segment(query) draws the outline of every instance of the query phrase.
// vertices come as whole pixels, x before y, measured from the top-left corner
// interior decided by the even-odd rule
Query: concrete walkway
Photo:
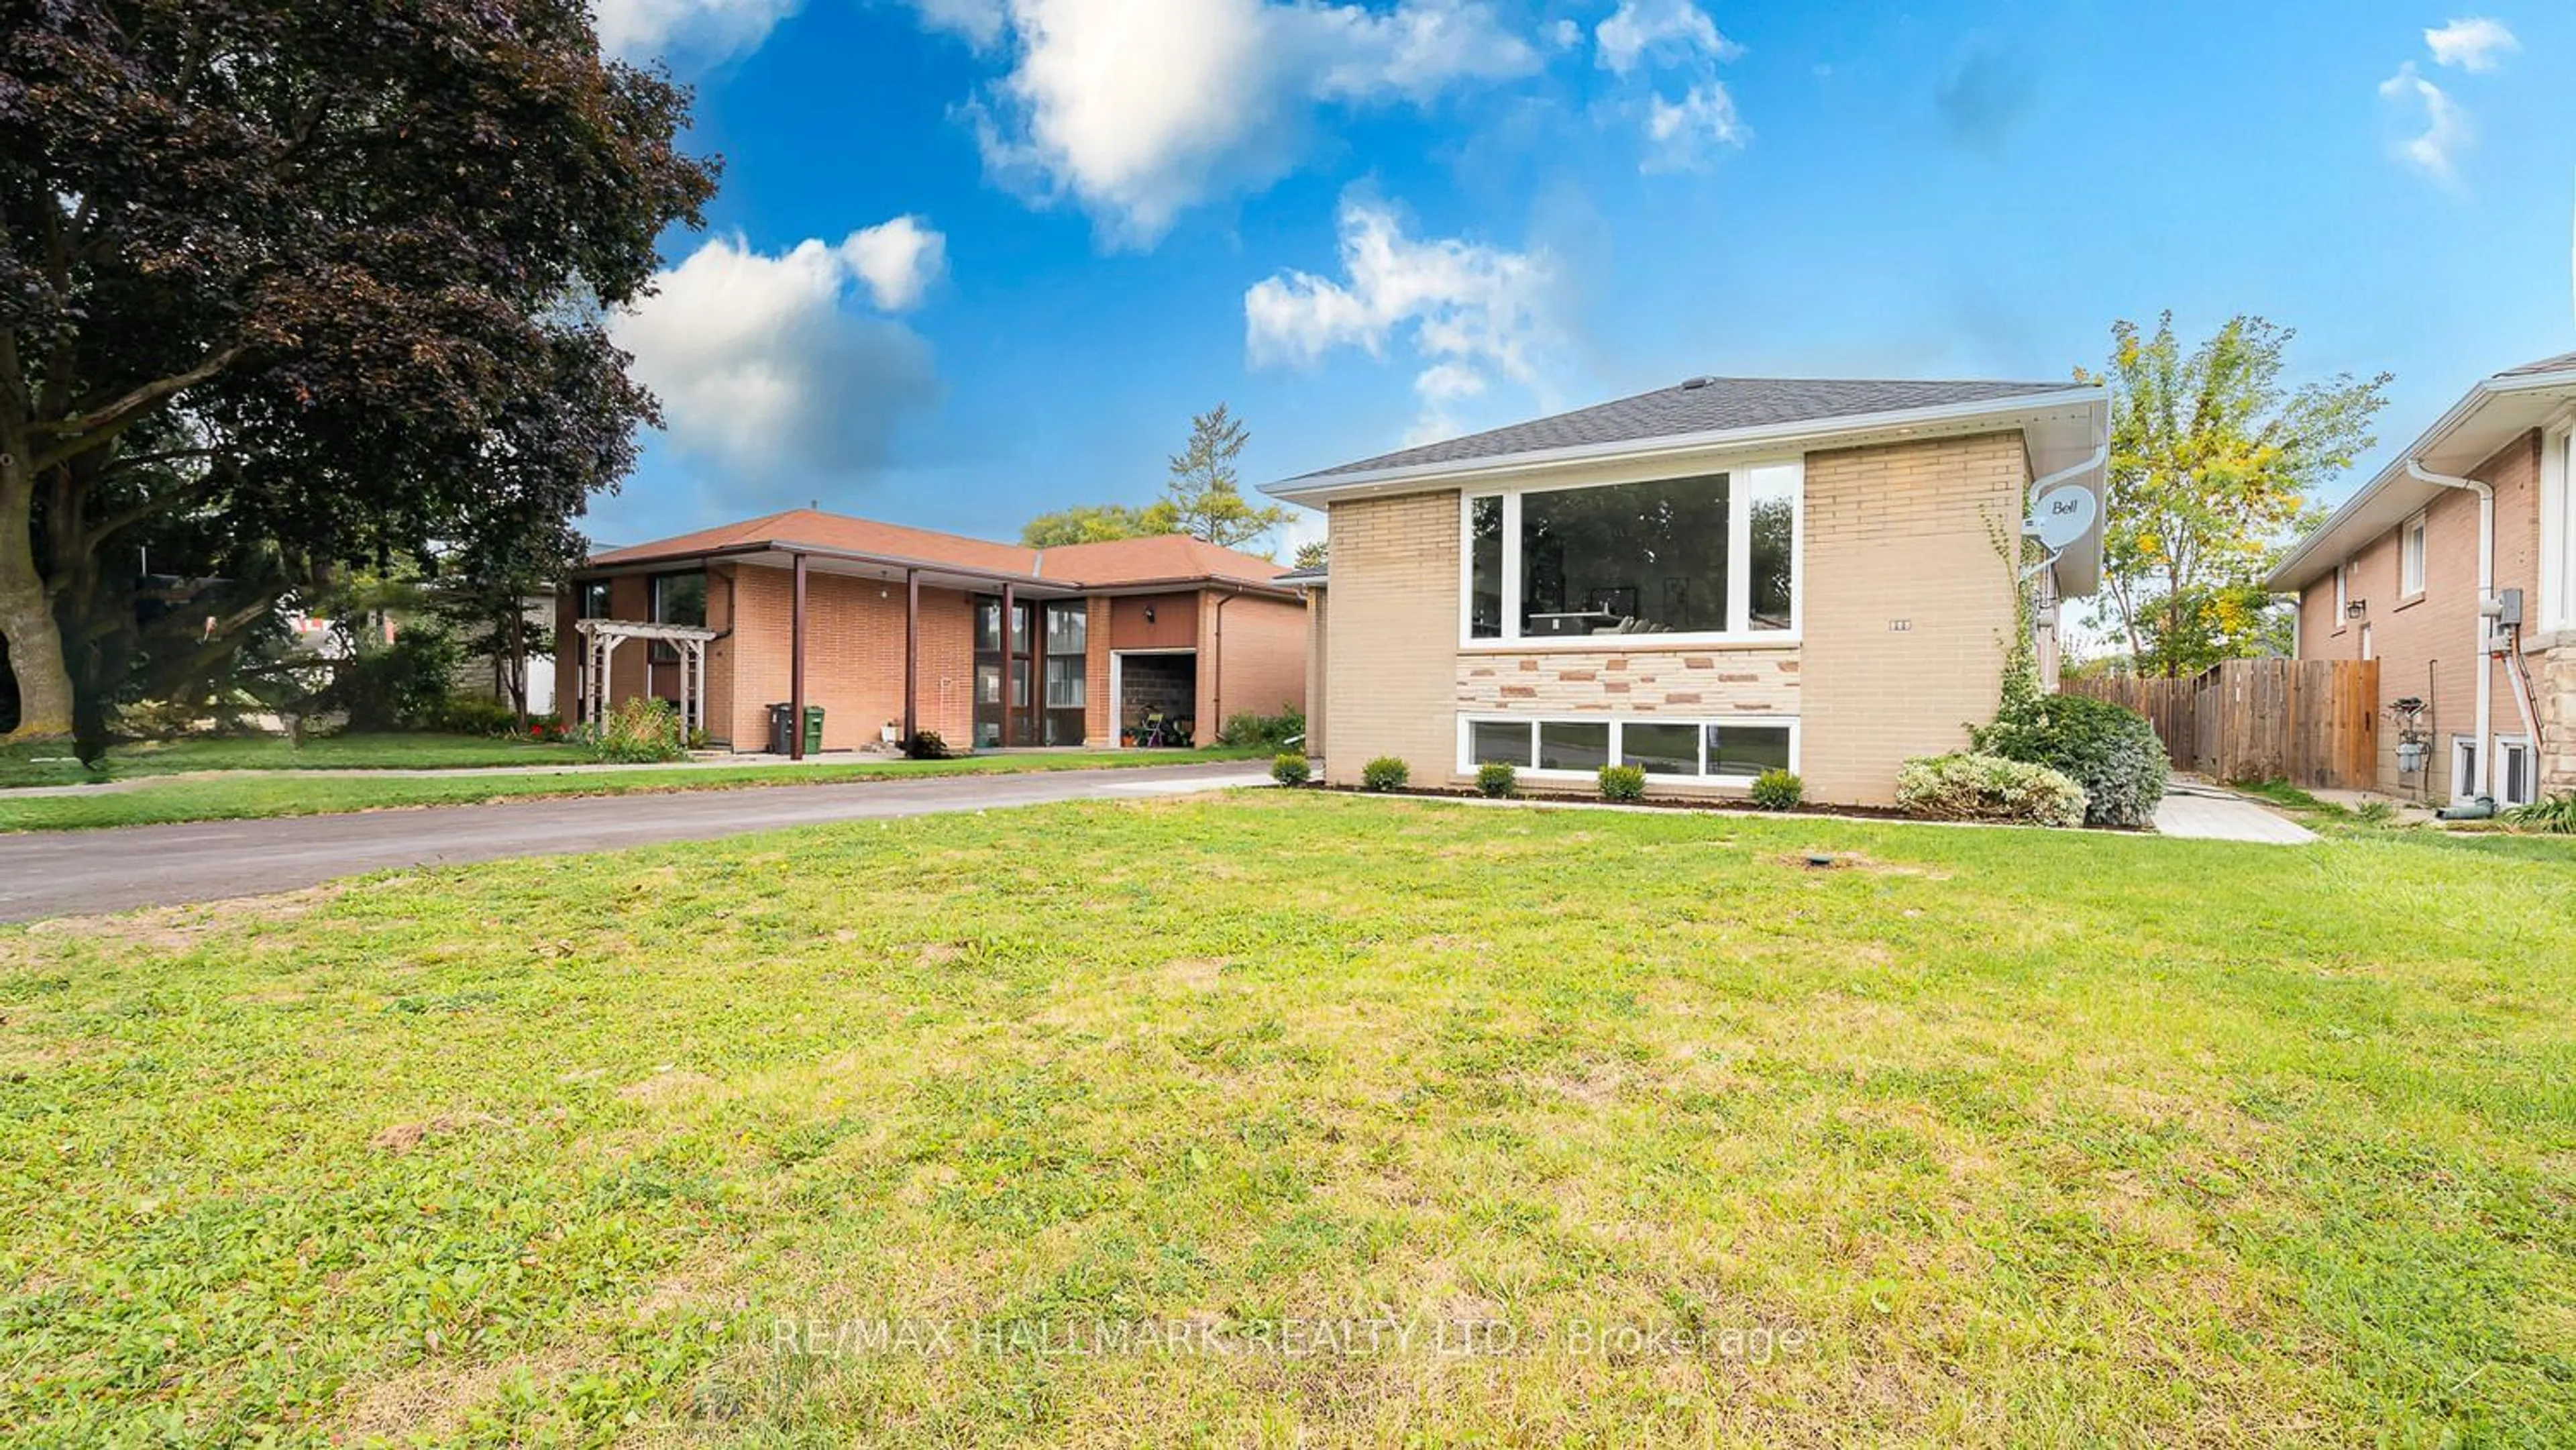
[[[608,850],[663,842],[708,839],[810,824],[995,809],[1068,801],[1137,799],[1270,784],[1267,774],[1241,761],[1189,765],[868,780],[856,782],[532,801],[286,818],[0,835],[0,922],[108,912],[287,891],[354,874],[390,868]]]
[[[2176,780],[2154,814],[2153,823],[2159,834],[2176,837],[2284,845],[2311,844],[2319,839],[2315,834],[2244,796],[2198,781]]]

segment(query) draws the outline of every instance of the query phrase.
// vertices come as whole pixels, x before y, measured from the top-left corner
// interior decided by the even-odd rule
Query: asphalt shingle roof
[[[1178,534],[1052,547],[1041,551],[1014,544],[908,527],[810,509],[796,509],[594,554],[588,562],[595,567],[694,557],[732,549],[808,547],[862,556],[913,561],[999,575],[1021,575],[1032,581],[1114,587],[1181,581],[1211,581],[1271,584],[1287,570],[1273,561]]]
[[[1294,481],[1514,456],[1547,451],[1931,408],[2082,389],[2088,385],[2067,382],[1759,379],[1755,378],[1703,378],[1583,409],[1352,462],[1298,476]]]
[[[2570,352],[2509,369],[2498,376],[2526,376],[2576,370],[2576,352]]]

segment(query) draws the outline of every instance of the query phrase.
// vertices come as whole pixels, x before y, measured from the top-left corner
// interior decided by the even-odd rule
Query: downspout
[[[2493,597],[2495,564],[2495,506],[2493,486],[2473,479],[2434,473],[2424,468],[2418,460],[2409,456],[2404,469],[2410,478],[2436,486],[2474,492],[2479,498],[2478,586],[2477,607],[2473,613],[2475,636],[2473,658],[2477,664],[2474,693],[2477,786],[2467,798],[2492,795],[2492,687],[2493,659],[2489,644],[2490,625],[2488,611]]]
[[[1223,713],[1223,621],[1225,606],[1241,596],[1242,590],[1238,587],[1225,597],[1217,601],[1213,611],[1213,644],[1214,654],[1211,702],[1214,718],[1209,727],[1208,742],[1215,743],[1226,719]]]

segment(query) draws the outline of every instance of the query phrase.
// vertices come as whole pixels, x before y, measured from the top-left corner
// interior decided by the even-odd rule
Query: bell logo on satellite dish
[[[2043,546],[2054,552],[2062,552],[2091,533],[2098,519],[2099,505],[2095,495],[2087,488],[2070,485],[2052,489],[2037,500],[2024,527],[2025,534],[2039,540]]]

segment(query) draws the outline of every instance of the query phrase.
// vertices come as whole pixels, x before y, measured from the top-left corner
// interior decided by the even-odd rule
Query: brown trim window
[[[578,619],[607,619],[611,617],[612,599],[611,581],[603,579],[584,582],[580,585],[576,603]]]
[[[1087,608],[1084,600],[1014,600],[1006,707],[999,597],[980,596],[975,599],[975,640],[973,741],[976,748],[1041,745],[1079,745],[1085,737],[1087,706]],[[1030,692],[1033,672],[1039,681],[1040,696],[1033,705]]]
[[[703,569],[652,576],[649,582],[650,622],[704,628],[707,617],[707,577]],[[676,663],[679,657],[675,646],[656,640],[652,645],[651,662],[658,664]]]
[[[1082,600],[1057,600],[1044,603],[1043,743],[1050,745],[1080,745],[1085,738],[1087,695],[1087,611]]]

